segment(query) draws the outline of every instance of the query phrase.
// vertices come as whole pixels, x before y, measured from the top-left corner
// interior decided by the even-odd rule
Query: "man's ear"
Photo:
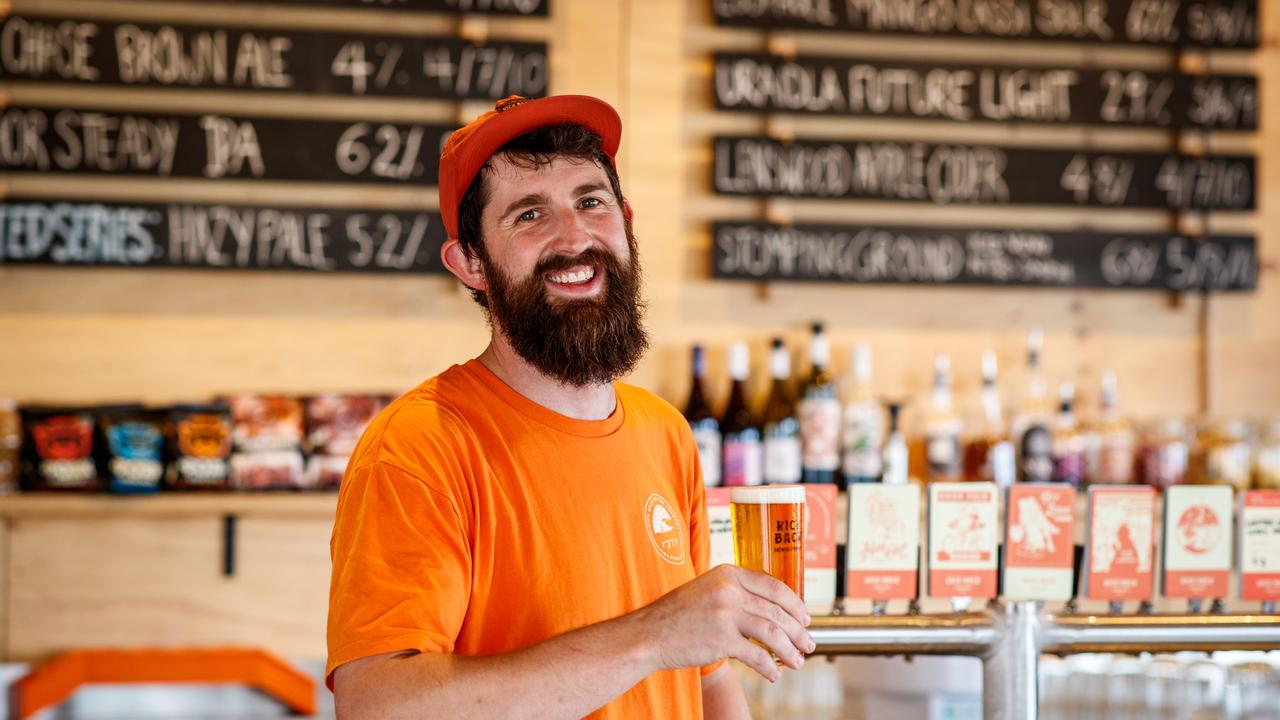
[[[443,266],[460,280],[464,285],[473,290],[487,291],[487,284],[480,259],[467,254],[462,247],[459,240],[455,238],[450,238],[441,246],[441,258]]]
[[[624,216],[628,222],[633,222],[634,213],[630,203],[625,197],[622,201],[622,208]]]

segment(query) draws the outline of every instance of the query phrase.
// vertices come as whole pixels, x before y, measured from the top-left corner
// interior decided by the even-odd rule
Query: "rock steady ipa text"
[[[802,599],[804,590],[805,487],[799,486],[732,487],[731,502],[735,561],[739,566],[767,574],[784,583]]]

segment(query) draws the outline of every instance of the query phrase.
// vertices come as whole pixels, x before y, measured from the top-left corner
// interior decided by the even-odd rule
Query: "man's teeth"
[[[585,282],[593,278],[596,271],[592,268],[586,268],[575,272],[567,272],[549,275],[549,279],[553,282],[563,284],[569,284]]]

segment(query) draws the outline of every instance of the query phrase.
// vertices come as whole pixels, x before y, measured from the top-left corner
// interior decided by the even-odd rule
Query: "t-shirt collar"
[[[609,417],[601,420],[580,420],[566,416],[539,404],[509,386],[478,359],[473,359],[460,366],[512,408],[524,416],[562,432],[581,437],[602,437],[612,434],[620,428],[625,419],[625,409],[621,394],[617,392],[616,382],[614,386],[616,405]]]

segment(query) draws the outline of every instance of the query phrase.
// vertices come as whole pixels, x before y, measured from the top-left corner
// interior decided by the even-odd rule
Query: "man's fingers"
[[[794,669],[800,669],[804,662],[802,653],[792,643],[790,639],[782,629],[774,623],[758,616],[744,613],[739,622],[739,630],[746,637],[757,640],[765,645],[788,666]]]
[[[809,634],[799,622],[781,607],[758,596],[748,594],[743,603],[743,609],[747,612],[760,617],[775,624],[783,630],[797,649],[804,654],[810,653],[817,647]]]
[[[801,599],[789,588],[785,584],[770,576],[759,572],[744,569],[739,575],[739,581],[747,591],[779,605],[784,609],[802,625],[807,627],[810,623],[810,617]]]
[[[738,645],[730,653],[730,657],[735,658],[755,671],[770,682],[775,682],[781,676],[781,671],[769,653],[758,645],[744,638],[740,640]]]

